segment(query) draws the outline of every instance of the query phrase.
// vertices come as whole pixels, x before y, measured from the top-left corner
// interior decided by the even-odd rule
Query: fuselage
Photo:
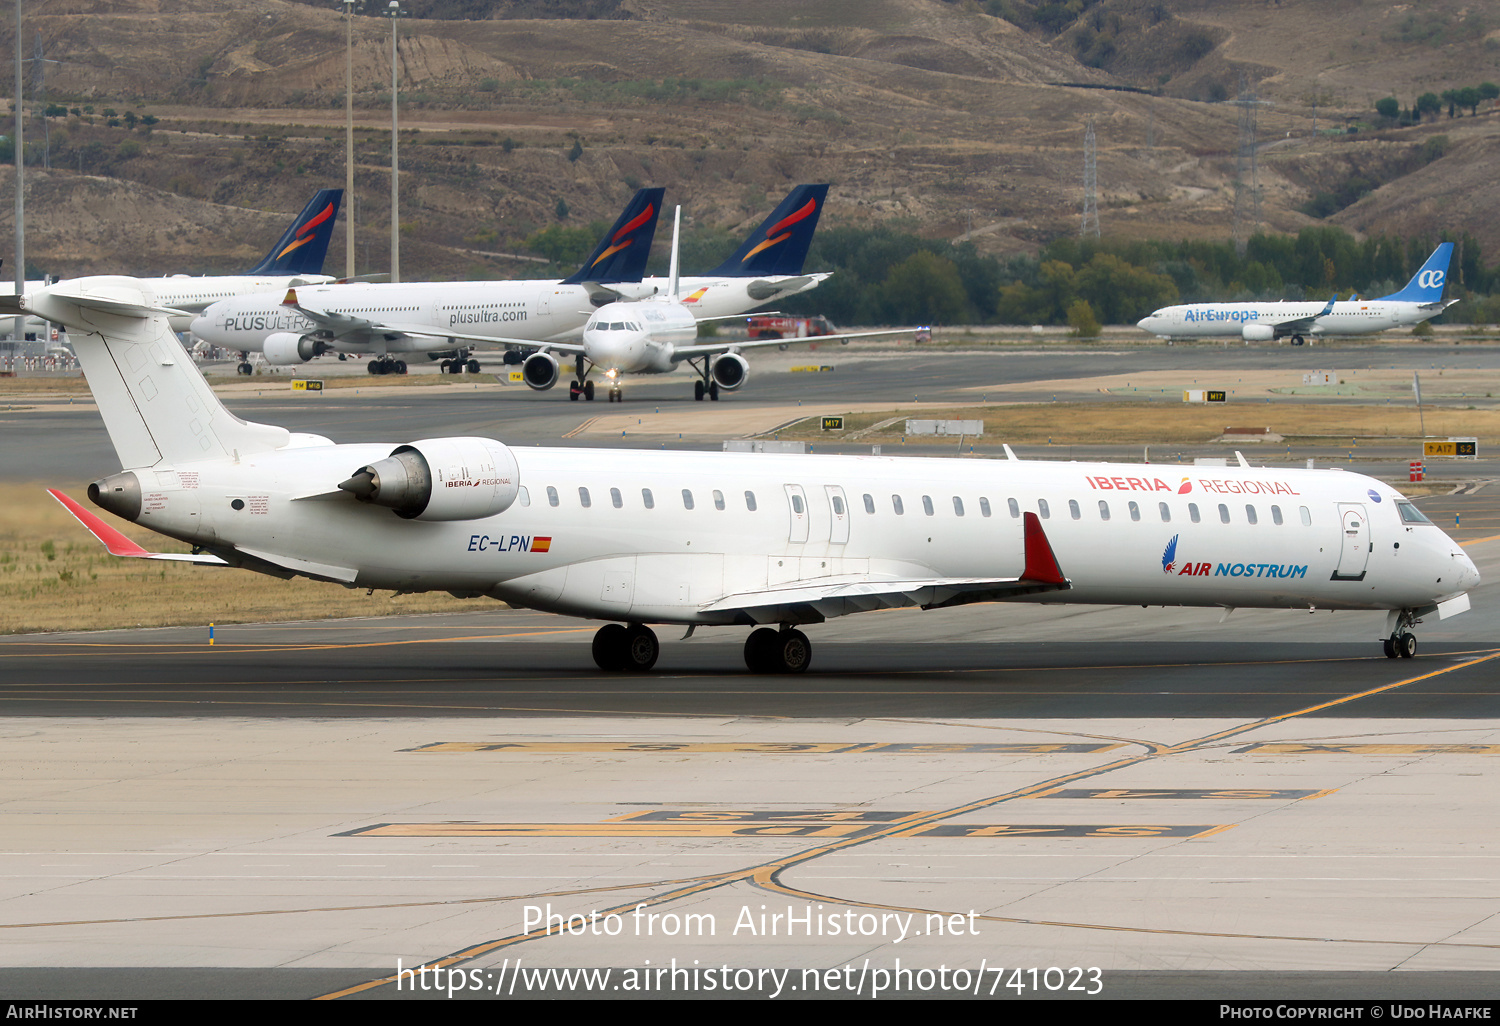
[[[239,275],[194,277],[182,275],[150,279],[128,279],[121,276],[88,276],[67,280],[67,286],[83,290],[128,281],[137,287],[148,289],[159,306],[184,311],[167,316],[174,332],[188,331],[199,315],[195,312],[217,302],[238,299],[262,299],[270,303],[279,302],[289,288],[326,283],[333,281],[328,275]]]
[[[1331,312],[1318,316],[1328,306],[1327,302],[1292,302],[1208,303],[1180,305],[1160,309],[1138,322],[1137,326],[1150,333],[1166,337],[1212,337],[1229,336],[1254,337],[1245,328],[1253,326],[1275,327],[1286,322],[1315,318],[1310,325],[1295,333],[1306,335],[1362,335],[1415,324],[1441,313],[1442,305],[1384,300],[1334,302]]]
[[[308,309],[381,325],[418,327],[438,331],[451,330],[460,335],[545,342],[575,340],[596,311],[587,286],[565,284],[559,281],[525,280],[516,281],[350,284],[297,290],[298,303]],[[367,331],[351,323],[349,330],[336,330],[284,304],[281,295],[241,296],[213,304],[191,323],[192,334],[210,343],[245,352],[261,352],[268,335],[282,333],[319,336],[335,351],[373,354],[444,351],[456,347],[452,337]],[[746,311],[767,301],[750,297],[744,279],[682,278],[680,292],[697,317],[723,316]],[[610,286],[631,295],[654,296],[658,287],[649,280],[641,285]]]
[[[652,300],[608,304],[597,311],[585,325],[582,336],[584,354],[588,361],[605,373],[657,373],[670,371],[677,365],[673,355],[678,347],[690,344],[697,339],[697,321],[682,303]]]
[[[1272,468],[1169,468],[1164,466],[941,459],[515,448],[519,495],[502,513],[479,519],[427,523],[356,501],[333,487],[356,468],[391,455],[392,444],[310,445],[247,456],[136,472],[145,495],[138,523],[223,553],[230,546],[348,570],[352,586],[487,595],[518,605],[602,619],[691,624],[736,622],[732,614],[705,608],[733,597],[802,582],[875,582],[937,577],[1007,577],[1022,571],[1022,512],[1036,512],[1071,588],[1028,598],[1047,602],[1350,609],[1422,608],[1462,594],[1479,583],[1476,567],[1453,541],[1389,485],[1353,473]]]

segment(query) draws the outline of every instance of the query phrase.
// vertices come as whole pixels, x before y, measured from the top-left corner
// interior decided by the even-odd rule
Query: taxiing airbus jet
[[[652,624],[749,628],[744,661],[754,673],[796,673],[811,665],[812,644],[800,627],[870,609],[1001,601],[1386,610],[1385,653],[1410,658],[1416,650],[1414,623],[1463,612],[1480,577],[1468,555],[1392,486],[1345,471],[1251,467],[1167,469],[1150,465],[516,447],[484,437],[443,437],[348,444],[240,419],[227,411],[172,335],[155,297],[138,281],[122,278],[81,288],[68,283],[0,303],[0,313],[33,313],[75,329],[76,348],[122,469],[89,485],[88,498],[113,514],[192,545],[192,553],[148,552],[67,496],[53,492],[116,556],[181,560],[407,592],[440,591],[608,622],[593,638],[594,661],[608,670],[650,670],[660,654]]]
[[[568,279],[359,285],[298,290],[280,303],[264,296],[223,302],[210,307],[191,325],[194,335],[216,345],[248,352],[261,351],[269,364],[295,365],[329,352],[369,354],[371,374],[404,373],[406,353],[453,354],[443,365],[444,371],[479,371],[467,349],[477,345],[504,346],[510,363],[544,343],[575,340],[595,308],[618,300],[656,294],[663,287],[655,280],[642,281],[664,189],[641,189],[584,265]],[[765,223],[745,249],[761,246],[761,252],[733,263],[737,271],[684,280],[689,299],[701,318],[738,314],[772,299],[814,287],[827,275],[802,275],[801,268],[827,185],[799,187],[789,199],[802,196],[802,208]],[[767,228],[786,222],[771,239],[765,238]]]
[[[557,382],[561,368],[555,353],[573,356],[576,378],[569,384],[569,400],[594,399],[594,383],[588,375],[597,368],[609,384],[609,401],[623,401],[620,377],[625,374],[650,374],[670,372],[685,361],[696,370],[695,400],[718,400],[720,391],[736,391],[748,381],[749,365],[741,351],[768,346],[786,347],[789,343],[779,338],[698,343],[698,324],[723,318],[707,316],[680,297],[683,286],[678,277],[678,229],[674,226],[670,272],[664,296],[606,304],[591,316],[583,330],[581,343],[549,342],[524,359],[522,370],[524,382],[535,390],[548,390]],[[910,333],[908,329],[810,336],[798,341],[847,343],[850,338]]]
[[[1370,334],[1394,328],[1412,326],[1438,315],[1458,300],[1443,300],[1442,296],[1453,247],[1451,243],[1441,243],[1403,290],[1374,299],[1316,302],[1273,302],[1187,304],[1160,309],[1139,321],[1137,327],[1164,338],[1239,336],[1246,341],[1268,341],[1289,336],[1293,345],[1303,345],[1307,337]]]

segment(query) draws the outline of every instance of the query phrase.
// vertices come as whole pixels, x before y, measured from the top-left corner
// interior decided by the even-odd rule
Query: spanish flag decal
[[[533,553],[545,553],[550,551],[551,536],[537,536],[533,538],[530,550]]]

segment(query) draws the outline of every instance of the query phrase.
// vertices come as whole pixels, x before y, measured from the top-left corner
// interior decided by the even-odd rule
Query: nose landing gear
[[[1417,641],[1410,628],[1421,622],[1412,609],[1392,610],[1387,621],[1389,636],[1383,639],[1383,653],[1388,658],[1414,658],[1417,648]]]

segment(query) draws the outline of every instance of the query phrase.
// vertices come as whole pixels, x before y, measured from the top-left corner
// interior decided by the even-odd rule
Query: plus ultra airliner
[[[441,591],[607,622],[594,636],[593,657],[602,669],[648,671],[660,653],[653,624],[749,628],[744,661],[754,673],[793,673],[808,669],[813,649],[801,627],[873,608],[1015,601],[1386,611],[1385,655],[1415,655],[1414,623],[1464,612],[1480,575],[1463,550],[1390,485],[1351,472],[1249,467],[1167,469],[1161,465],[512,447],[485,437],[444,437],[335,445],[326,437],[241,420],[227,411],[176,341],[152,294],[138,281],[122,278],[81,288],[68,283],[0,303],[0,314],[33,313],[68,326],[122,469],[89,485],[89,498],[106,511],[193,546],[191,554],[148,552],[67,496],[53,492],[116,556],[175,559],[403,592]]]
[[[1438,315],[1458,300],[1442,300],[1453,244],[1441,243],[1403,290],[1375,299],[1316,302],[1264,302],[1187,304],[1160,309],[1139,321],[1137,327],[1164,338],[1186,338],[1236,336],[1248,341],[1268,341],[1289,336],[1293,345],[1302,345],[1308,336],[1366,335],[1394,328],[1413,326]]]
[[[246,352],[261,352],[272,365],[298,365],[325,353],[370,355],[370,373],[404,373],[406,356],[413,353],[448,354],[443,370],[477,372],[479,367],[467,350],[477,344],[507,347],[507,362],[518,362],[542,343],[576,340],[596,308],[616,301],[656,295],[665,287],[661,279],[643,278],[664,189],[641,189],[581,268],[568,279],[347,285],[295,290],[294,296],[232,299],[210,307],[192,323],[193,334],[213,344]],[[733,316],[770,301],[816,287],[827,274],[802,274],[802,267],[826,195],[827,185],[803,185],[794,190],[730,260],[705,276],[683,279],[684,302],[701,320]]]

